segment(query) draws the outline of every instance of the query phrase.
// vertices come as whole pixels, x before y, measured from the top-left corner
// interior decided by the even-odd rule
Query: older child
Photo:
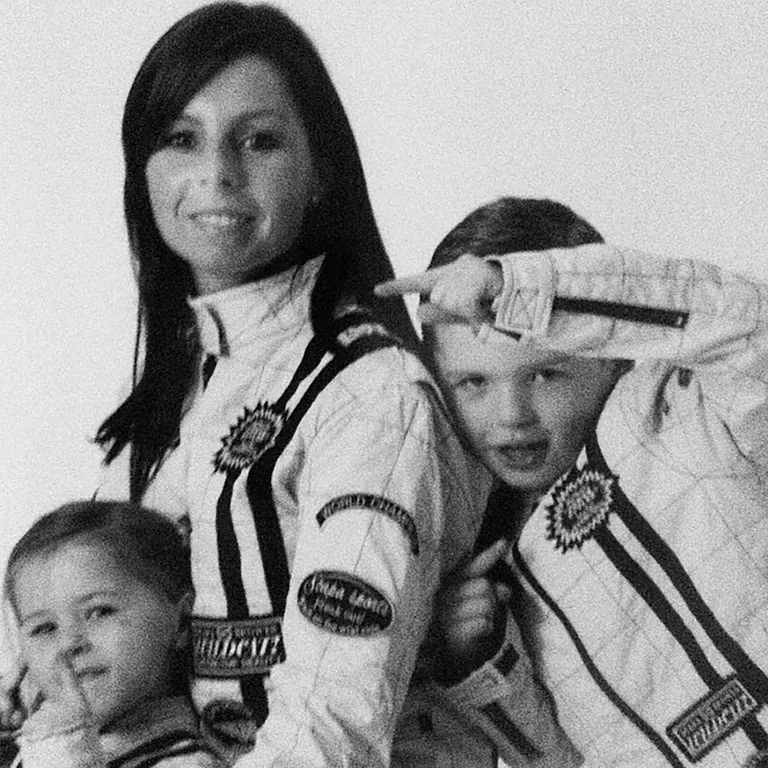
[[[14,547],[8,563],[4,587],[20,628],[21,660],[27,670],[23,683],[28,715],[19,737],[24,768],[74,767],[213,766],[221,765],[198,734],[196,718],[187,693],[188,625],[191,591],[188,555],[175,525],[161,515],[126,502],[84,502],[65,505],[39,519]]]
[[[384,765],[440,578],[471,547],[481,519],[488,478],[468,461],[437,403],[437,389],[408,345],[415,337],[402,301],[391,307],[372,296],[373,284],[393,274],[374,221],[354,137],[338,95],[314,46],[284,14],[271,6],[216,2],[184,17],[156,43],[141,66],[128,97],[122,128],[126,163],[125,206],[138,279],[145,343],[135,386],[129,397],[102,425],[99,436],[111,465],[101,496],[130,496],[190,525],[195,604],[192,625],[194,656],[193,696],[205,724],[233,756],[247,752],[243,766]]]
[[[382,292],[415,290],[430,298],[422,313],[436,323],[426,334],[443,385],[468,441],[495,475],[514,490],[496,507],[489,524],[508,541],[505,560],[524,587],[515,604],[538,673],[553,697],[560,723],[590,766],[756,766],[768,763],[768,410],[768,288],[701,262],[666,260],[599,244],[576,247],[590,228],[565,207],[546,201],[503,199],[474,212],[444,240],[427,274],[396,282]],[[504,680],[488,674],[488,639],[502,606],[489,591],[493,554],[442,596],[445,643],[467,670],[480,666],[454,689],[474,715],[492,733],[488,702],[514,701],[516,686],[526,686],[525,669],[512,666]]]

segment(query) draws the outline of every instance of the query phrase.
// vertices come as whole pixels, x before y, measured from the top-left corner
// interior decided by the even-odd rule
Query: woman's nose
[[[208,147],[202,157],[200,167],[200,181],[203,185],[226,189],[242,187],[244,174],[240,155],[236,148],[224,143]]]

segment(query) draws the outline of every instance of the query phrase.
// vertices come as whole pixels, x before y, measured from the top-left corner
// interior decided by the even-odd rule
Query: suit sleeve
[[[323,406],[317,409],[298,487],[300,522],[283,630],[287,661],[271,671],[270,714],[258,734],[256,749],[237,763],[240,768],[260,766],[387,766],[395,720],[401,708],[420,645],[426,632],[445,554],[440,544],[445,531],[448,505],[470,518],[473,507],[482,508],[463,486],[467,469],[457,443],[453,448],[438,440],[433,407],[428,396],[415,384],[396,381],[376,382],[375,370],[367,377],[365,364],[327,389]]]
[[[23,768],[49,768],[53,766],[60,768],[107,768],[107,758],[102,748],[95,728],[87,726],[74,726],[73,728],[56,733],[43,733],[31,734],[22,732],[19,742]]]
[[[639,366],[657,366],[649,375],[663,377],[663,370],[688,369],[694,376],[703,396],[733,436],[741,451],[748,455],[764,455],[768,423],[768,287],[702,261],[661,258],[633,250],[603,245],[591,245],[575,248],[493,257],[502,267],[505,285],[496,301],[495,327],[524,344],[559,350],[572,354],[633,360]]]

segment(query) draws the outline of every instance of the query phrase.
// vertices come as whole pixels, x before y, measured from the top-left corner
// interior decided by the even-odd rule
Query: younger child
[[[768,764],[768,441],[768,288],[701,262],[661,259],[600,244],[600,236],[567,208],[550,201],[507,199],[476,210],[440,243],[428,273],[394,282],[379,293],[417,291],[430,299],[421,309],[422,319],[437,323],[425,330],[425,339],[453,410],[468,442],[507,489],[506,500],[497,493],[486,526],[509,543],[496,546],[523,589],[511,601],[537,672],[552,695],[560,723],[589,766],[758,766]],[[494,549],[484,552],[441,597],[445,650],[467,677],[451,690],[501,743],[505,729],[489,715],[530,685],[525,668],[512,664],[504,678],[491,672],[502,603],[492,589]]]
[[[18,736],[24,768],[87,766],[91,768],[148,766],[209,768],[221,765],[198,736],[196,719],[186,694],[187,629],[191,592],[188,556],[174,524],[154,512],[124,502],[82,502],[65,505],[38,520],[13,548],[6,571],[5,588],[20,628],[21,659],[26,668],[21,694],[28,716]]]

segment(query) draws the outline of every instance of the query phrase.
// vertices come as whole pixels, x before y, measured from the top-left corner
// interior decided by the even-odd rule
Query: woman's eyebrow
[[[287,119],[287,113],[279,107],[259,107],[261,108],[251,109],[238,113],[234,114],[233,119],[238,122],[245,122],[251,120],[258,120],[277,117],[283,119]],[[175,119],[172,124],[181,121],[189,121],[198,124],[204,124],[204,117],[196,112],[190,112],[185,109]]]
[[[23,625],[32,621],[49,615],[49,611],[45,609],[41,609],[32,612],[26,615],[19,615],[18,620],[20,625],[24,626]]]

